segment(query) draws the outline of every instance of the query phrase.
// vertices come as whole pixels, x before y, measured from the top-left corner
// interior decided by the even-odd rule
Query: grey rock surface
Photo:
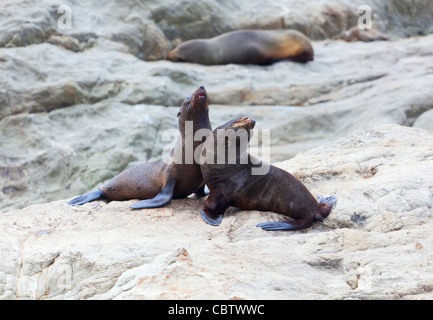
[[[128,166],[161,157],[161,151],[167,144],[161,137],[164,130],[177,128],[176,114],[182,100],[201,84],[206,86],[211,98],[210,112],[213,125],[217,126],[237,116],[246,115],[256,118],[258,129],[271,129],[271,162],[280,161],[339,137],[343,137],[358,129],[389,123],[411,126],[418,116],[432,108],[433,66],[433,35],[398,40],[374,42],[359,42],[327,41],[315,42],[316,60],[306,65],[286,62],[277,63],[268,67],[232,65],[222,66],[209,66],[163,61],[145,62],[127,53],[104,50],[96,47],[78,53],[46,43],[16,48],[0,49],[0,75],[4,93],[0,102],[0,133],[3,138],[0,144],[0,160],[1,210],[23,207],[28,204],[55,200],[85,192],[96,188]],[[84,62],[87,68],[76,68]]]
[[[414,127],[422,128],[428,130],[433,131],[433,110],[431,109],[421,114],[416,120],[413,124],[413,128]]]
[[[433,278],[432,273],[433,241],[431,237],[433,208],[433,176],[426,172],[433,172],[433,132],[391,124],[375,128],[356,131],[350,136],[300,154],[276,165],[298,177],[315,195],[335,195],[339,199],[329,217],[308,229],[292,232],[267,232],[255,226],[259,222],[284,220],[284,216],[270,212],[228,210],[220,226],[214,227],[205,223],[199,215],[204,199],[175,199],[162,208],[133,211],[128,207],[135,200],[106,203],[98,201],[76,207],[68,206],[67,199],[33,206],[0,214],[2,233],[0,240],[0,299],[332,299],[432,299]]]
[[[101,2],[64,0],[61,5],[53,0],[0,1],[0,224],[3,228],[0,240],[0,299],[169,299],[241,299],[293,299],[432,299],[432,183],[433,38],[433,2],[425,0],[301,1],[297,0],[253,1],[107,1]],[[211,97],[210,118],[214,127],[245,114],[257,120],[256,129],[270,129],[271,162],[296,175],[317,195],[336,195],[339,200],[333,213],[322,223],[304,231],[268,233],[254,226],[260,222],[284,219],[278,214],[231,209],[218,229],[205,224],[199,215],[204,199],[179,199],[160,209],[132,212],[127,207],[134,201],[106,203],[99,201],[80,207],[67,206],[67,199],[94,189],[132,165],[160,158],[170,141],[163,140],[164,134],[178,131],[176,115],[183,99],[201,85],[205,85]],[[163,60],[167,52],[181,42],[193,38],[209,38],[227,31],[249,28],[269,29],[294,28],[311,37],[316,59],[308,64],[281,62],[268,66],[237,65],[205,66]],[[372,9],[372,30],[359,29],[359,6],[366,5]],[[71,12],[71,29],[65,24],[69,8]]]

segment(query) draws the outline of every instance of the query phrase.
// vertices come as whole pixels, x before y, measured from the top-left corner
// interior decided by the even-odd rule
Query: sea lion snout
[[[197,88],[195,92],[193,94],[193,100],[197,101],[202,103],[208,99],[208,95],[206,90],[204,86],[202,84],[201,86]]]
[[[235,121],[232,125],[233,128],[243,128],[249,130],[254,128],[255,126],[256,121],[255,120],[251,118],[246,116],[242,116],[235,120]]]
[[[176,51],[174,50],[170,50],[172,51],[169,51],[166,57],[166,59],[172,61],[176,62],[179,61],[178,57],[176,55]]]
[[[251,118],[248,118],[245,120],[247,124],[249,129],[253,129],[255,126],[256,121],[255,120]]]
[[[193,115],[195,113],[199,113],[203,111],[208,113],[208,105],[210,100],[206,91],[205,87],[202,85],[195,90],[191,96],[186,98],[183,105],[182,104],[181,110],[178,115],[182,114],[182,110],[185,110],[186,120],[196,120]]]
[[[198,97],[199,95],[199,98],[203,98],[201,97],[205,98],[207,93],[204,86],[202,85],[198,88],[200,89],[199,93]]]

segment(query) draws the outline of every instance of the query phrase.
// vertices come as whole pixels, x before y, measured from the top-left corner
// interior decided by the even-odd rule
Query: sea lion
[[[314,59],[314,52],[310,41],[305,35],[296,30],[239,30],[222,34],[210,39],[197,39],[186,41],[168,53],[166,59],[177,62],[192,62],[206,65],[237,64],[253,64],[266,65],[283,59],[301,62],[306,62]]]
[[[316,221],[321,221],[329,215],[336,200],[335,197],[321,198],[317,201],[303,184],[291,174],[279,168],[268,164],[269,171],[265,174],[259,175],[252,175],[253,168],[261,168],[264,163],[259,159],[250,155],[246,149],[256,122],[252,119],[247,117],[240,117],[226,123],[213,131],[213,137],[207,139],[202,149],[202,155],[206,160],[200,160],[203,178],[210,191],[209,195],[201,212],[201,216],[207,223],[216,226],[221,223],[225,211],[228,206],[233,206],[245,210],[271,211],[289,216],[295,220],[290,221],[263,223],[256,225],[266,230],[296,230],[310,227]],[[227,160],[235,147],[235,163],[228,165]],[[218,150],[218,144],[224,145]],[[226,153],[221,157],[221,151]]]
[[[204,183],[200,167],[192,158],[190,162],[185,161],[185,154],[186,140],[191,142],[192,151],[201,146],[202,141],[194,141],[193,136],[196,131],[200,129],[212,130],[209,118],[209,111],[208,106],[209,98],[204,86],[200,86],[191,96],[185,99],[178,114],[179,130],[181,134],[176,144],[167,159],[163,159],[134,166],[122,172],[99,189],[73,199],[68,203],[72,205],[80,205],[98,199],[115,200],[119,201],[133,199],[145,199],[129,207],[135,209],[159,207],[167,203],[173,198],[182,198],[194,193],[200,196],[205,196]],[[192,130],[185,130],[186,121],[192,121]]]

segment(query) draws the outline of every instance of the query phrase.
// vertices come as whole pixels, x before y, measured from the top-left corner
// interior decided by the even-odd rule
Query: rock
[[[340,35],[341,39],[342,39],[349,42],[358,41],[362,41],[366,42],[373,41],[380,41],[386,40],[390,39],[384,34],[377,30],[372,29],[370,30],[367,29],[365,30],[360,29],[356,26],[344,32]]]
[[[265,67],[232,65],[210,66],[162,61],[146,62],[130,54],[123,44],[109,40],[98,40],[93,47],[75,52],[56,45],[45,43],[16,48],[0,49],[0,135],[6,138],[0,141],[0,211],[22,208],[35,202],[40,203],[76,195],[96,188],[128,166],[141,162],[158,159],[168,142],[156,137],[167,129],[177,130],[176,115],[182,100],[203,83],[211,96],[210,117],[215,127],[237,116],[247,115],[257,119],[256,129],[270,129],[271,162],[286,160],[299,153],[349,134],[355,130],[390,123],[411,126],[420,115],[432,108],[433,66],[433,35],[400,40],[363,43],[329,40],[315,43],[316,61],[305,65],[284,62]],[[119,50],[107,51],[114,43]],[[61,37],[66,46],[71,38]],[[86,69],[75,67],[85,62]]]
[[[54,32],[53,26],[55,22],[54,17],[50,14],[54,12],[54,8],[49,9],[49,5],[46,3],[41,3],[41,5],[35,5],[36,1],[11,2],[2,3],[2,9],[0,15],[0,30],[2,31],[0,37],[0,47],[9,47],[26,46],[32,44],[43,42],[51,36]]]
[[[183,41],[196,38],[211,38],[219,34],[232,30],[236,28],[233,24],[235,19],[228,8],[233,9],[238,7],[237,3],[233,4],[229,2],[221,4],[217,1],[212,0],[197,1],[166,1],[153,6],[151,4],[151,18],[164,33],[169,40],[181,39]]]
[[[242,29],[270,29],[293,28],[302,32],[314,40],[320,40],[343,36],[346,31],[357,26],[363,12],[359,7],[367,6],[371,9],[372,25],[373,29],[391,38],[398,38],[428,33],[432,32],[431,26],[432,3],[421,1],[402,2],[398,0],[376,1],[372,0],[352,1],[326,1],[320,0],[304,2],[292,0],[271,1],[264,6],[261,0],[241,1],[225,1],[205,0],[198,2],[185,1],[181,2],[168,0],[161,3],[149,3],[148,6],[153,20],[163,31],[169,40],[179,39],[183,41],[195,38],[210,38],[227,31]]]
[[[429,71],[431,60],[433,35],[390,42],[357,43],[319,42],[314,43],[316,55],[315,61],[303,65],[287,62],[280,62],[267,67],[230,65],[224,66],[201,66],[193,64],[162,61],[147,63],[123,52],[116,51],[106,52],[106,46],[110,44],[101,42],[94,47],[81,52],[73,52],[48,44],[33,45],[30,52],[25,48],[0,49],[1,86],[0,119],[10,115],[25,112],[41,112],[83,103],[95,103],[102,100],[112,99],[129,104],[153,104],[166,106],[179,105],[186,95],[198,85],[205,84],[209,88],[214,104],[239,105],[257,105],[324,106],[328,101],[351,100],[347,103],[360,105],[359,98],[383,102],[387,104],[395,97],[381,93],[391,90],[401,92],[406,103],[413,103],[425,99],[422,112],[431,108],[427,98],[422,98],[423,93],[414,92],[409,86],[416,86],[424,92],[432,81],[430,72],[418,73],[424,64]],[[74,67],[84,61],[88,67],[84,70]],[[409,111],[410,118],[419,116],[419,110]],[[402,81],[395,81],[396,76]],[[14,78],[7,75],[14,74]]]
[[[1,149],[0,186],[0,202],[2,208],[18,208],[33,203],[38,203],[55,200],[73,194],[77,194],[99,186],[102,181],[107,181],[136,161],[144,162],[161,156],[165,145],[155,144],[155,141],[163,141],[162,135],[166,130],[177,127],[177,119],[172,115],[177,113],[178,108],[170,110],[161,110],[161,107],[145,105],[127,106],[121,104],[101,103],[97,105],[82,105],[56,110],[50,113],[24,114],[14,117],[2,119],[0,133],[2,137]],[[89,118],[94,123],[89,127]],[[112,120],[101,120],[108,117]],[[127,135],[121,134],[127,130]]]
[[[432,298],[431,257],[431,223],[432,183],[428,173],[432,163],[431,133],[408,126],[431,129],[433,50],[433,2],[418,0],[309,1],[279,0],[263,5],[263,1],[144,1],[122,2],[66,1],[39,0],[2,1],[0,16],[0,215],[5,236],[0,238],[0,298],[44,299],[49,298],[227,298],[260,299],[264,294],[271,299],[304,298],[320,299],[361,298]],[[160,158],[168,143],[162,136],[177,131],[176,115],[182,100],[202,83],[211,95],[210,116],[214,127],[236,116],[247,115],[257,119],[256,129],[270,129],[271,162],[292,159],[278,165],[296,174],[317,194],[333,194],[340,198],[336,209],[324,223],[296,233],[265,233],[254,224],[283,217],[274,214],[230,210],[219,229],[206,225],[198,215],[203,200],[187,199],[174,201],[166,208],[131,213],[126,202],[98,202],[71,209],[63,200],[96,188],[130,165]],[[202,66],[161,60],[174,45],[191,38],[211,37],[227,31],[246,28],[295,28],[312,38],[316,60],[305,65],[283,62],[267,66]],[[372,30],[361,30],[357,28],[360,5],[372,8]],[[71,28],[62,20],[70,8]]]
[[[205,200],[189,198],[171,201],[166,207],[132,212],[127,206],[136,200],[106,203],[98,201],[76,207],[69,206],[66,199],[44,204],[33,205],[21,210],[2,213],[0,219],[3,235],[0,239],[0,299],[229,299],[235,297],[243,299],[261,299],[264,295],[269,299],[432,299],[433,278],[431,268],[433,241],[430,236],[433,225],[433,177],[425,172],[433,172],[433,132],[395,125],[385,125],[375,128],[357,131],[347,137],[309,151],[277,165],[294,174],[316,195],[335,195],[339,200],[328,218],[308,229],[294,232],[267,232],[254,226],[259,222],[284,220],[284,216],[269,212],[229,210],[220,227],[212,227],[203,221],[199,213]]]
[[[0,38],[0,47],[21,47],[44,42],[48,42],[73,51],[79,51],[93,46],[94,42],[102,41],[101,39],[111,40],[125,45],[129,53],[146,60],[155,60],[162,59],[171,47],[171,45],[162,32],[153,21],[148,19],[149,12],[138,4],[126,5],[111,1],[102,5],[86,1],[63,1],[61,5],[56,1],[46,0],[40,1],[28,0],[20,3],[12,2],[8,3],[2,8],[0,29],[2,32]],[[65,19],[70,19],[69,26]]]
[[[156,60],[163,59],[165,55],[173,46],[172,42],[178,39],[183,41],[194,38],[210,38],[227,31],[250,28],[266,29],[295,28],[315,40],[321,40],[337,37],[357,25],[361,14],[359,7],[368,6],[371,10],[373,28],[391,38],[397,38],[432,33],[431,17],[433,8],[432,2],[419,0],[408,2],[402,2],[398,0],[376,1],[372,0],[354,1],[321,0],[302,2],[291,0],[274,1],[264,6],[261,0],[241,1],[226,1],[204,0],[199,2],[189,1],[178,2],[173,0],[140,2],[136,1],[126,4],[121,4],[115,1],[107,1],[102,4],[90,1],[63,1],[61,5],[54,0],[27,0],[22,2],[6,1],[0,14],[0,47],[17,47],[46,42],[53,42],[52,36],[57,37],[67,36],[75,39],[81,48],[92,46],[93,42],[108,39],[125,45],[130,53],[144,60]],[[63,41],[53,41],[57,45],[63,46]],[[76,50],[78,44],[74,44],[70,50]]]
[[[433,131],[433,110],[431,109],[423,113],[417,118],[413,124],[413,127],[426,129],[427,130]]]

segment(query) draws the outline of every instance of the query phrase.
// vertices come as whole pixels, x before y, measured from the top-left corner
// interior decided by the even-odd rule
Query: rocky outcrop
[[[433,131],[433,109],[431,109],[421,114],[416,120],[413,124],[413,127],[422,128],[426,129],[427,130]]]
[[[306,1],[280,0],[263,4],[263,0],[239,1],[113,1],[25,0],[0,3],[0,212],[0,299],[204,299],[294,299],[432,299],[432,206],[433,179],[432,93],[433,81],[433,2],[421,0]],[[105,203],[101,201],[78,207],[67,206],[67,199],[96,188],[129,166],[159,158],[169,142],[163,139],[177,131],[177,114],[181,101],[199,85],[205,85],[211,97],[210,117],[214,127],[243,114],[257,119],[256,129],[271,129],[271,162],[289,160],[276,164],[300,178],[316,195],[337,195],[337,205],[325,222],[299,232],[266,232],[254,226],[260,222],[284,219],[280,214],[230,209],[219,228],[205,224],[199,215],[204,199],[177,199],[164,208],[131,212],[127,206],[135,201]],[[227,31],[248,28],[270,29],[289,28],[300,30],[312,39],[316,60],[307,64],[283,62],[264,67],[247,65],[205,66],[163,60],[167,52],[180,42],[194,38],[209,38]],[[372,30],[357,28],[361,5],[372,8]]]
[[[3,235],[0,239],[0,299],[264,299],[391,299],[433,299],[433,280],[431,263],[433,256],[433,241],[431,236],[433,225],[433,176],[428,172],[433,172],[433,132],[396,125],[384,125],[371,129],[359,130],[348,136],[301,154],[277,165],[295,175],[316,195],[338,196],[338,203],[328,218],[308,229],[294,232],[267,232],[254,226],[259,222],[283,220],[284,216],[269,212],[245,211],[230,208],[220,227],[212,227],[202,220],[200,213],[204,200],[190,198],[171,201],[165,208],[131,211],[128,206],[135,201],[105,203],[98,201],[76,207],[69,206],[65,200],[30,206],[21,210],[1,213],[0,220]]]
[[[0,212],[69,197],[94,189],[127,167],[142,162],[159,158],[167,142],[161,139],[166,129],[176,130],[176,114],[182,100],[199,85],[205,85],[212,98],[211,117],[214,127],[239,115],[248,115],[257,119],[257,129],[271,129],[271,161],[281,161],[359,129],[389,123],[429,128],[428,113],[432,108],[433,39],[431,25],[432,3],[427,1],[301,1],[285,0],[273,1],[265,6],[258,0],[246,1],[134,1],[127,4],[116,1],[100,3],[92,1],[62,1],[62,5],[53,0],[2,1],[0,10]],[[211,37],[223,32],[243,28],[297,28],[314,40],[315,61],[304,65],[287,62],[264,67],[231,65],[210,67],[164,61],[164,56],[176,43],[192,38]],[[372,7],[373,29],[360,31],[357,27],[359,5]],[[338,41],[390,39],[366,43]],[[71,12],[70,30],[65,19],[69,8]]]
[[[177,130],[177,114],[181,101],[199,85],[204,84],[211,96],[210,117],[214,127],[240,115],[249,115],[257,120],[257,129],[271,129],[271,162],[284,160],[309,149],[340,137],[346,136],[355,130],[388,123],[411,126],[419,116],[432,108],[433,66],[433,35],[399,40],[363,43],[359,42],[328,41],[314,42],[316,60],[308,64],[280,63],[265,67],[232,65],[222,66],[210,66],[163,61],[145,62],[125,52],[109,51],[103,46],[76,52],[46,43],[36,44],[26,47],[0,49],[0,136],[0,210],[4,211],[81,194],[99,186],[127,167],[142,162],[159,158],[168,142],[162,140],[162,133],[167,129]],[[87,68],[76,68],[83,63]]]
[[[50,42],[74,51],[84,50],[102,41],[111,41],[124,45],[124,49],[135,56],[147,60],[157,60],[163,58],[175,40],[183,41],[194,38],[209,38],[228,31],[247,28],[268,29],[293,28],[299,30],[314,40],[342,37],[345,32],[357,25],[365,6],[371,9],[372,26],[375,31],[383,33],[392,38],[405,37],[432,33],[431,17],[433,10],[433,5],[430,1],[418,0],[411,1],[391,0],[382,1],[366,0],[325,1],[321,0],[310,1],[286,0],[273,1],[264,6],[261,0],[241,1],[221,1],[209,0],[180,2],[175,0],[155,1],[135,1],[127,3],[108,1],[103,4],[87,0],[77,2],[69,0],[59,2],[51,0],[26,0],[21,2],[8,1],[1,5],[0,20],[0,47],[17,47],[46,42]]]
[[[19,2],[11,1],[2,5],[0,28],[2,32],[0,36],[0,47],[21,47],[39,43],[48,42],[73,51],[80,51],[97,46],[102,43],[113,42],[110,49],[125,51],[145,60],[156,60],[164,57],[171,45],[162,32],[149,17],[150,12],[137,1],[129,4],[110,1],[103,4],[90,1],[64,1],[60,2],[49,0],[39,1],[27,0]]]

